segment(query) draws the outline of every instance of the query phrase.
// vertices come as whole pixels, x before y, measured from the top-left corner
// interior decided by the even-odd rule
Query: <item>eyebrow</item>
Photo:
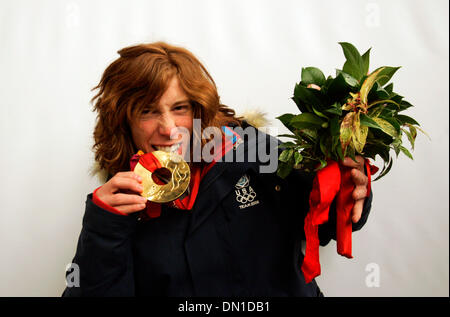
[[[190,103],[190,100],[188,99],[183,99],[185,100],[181,100],[174,103],[173,106],[180,105],[178,104]]]
[[[172,106],[176,106],[181,104],[188,103],[190,104],[192,102],[188,99],[184,99],[182,100],[176,101],[176,102],[172,104]],[[157,106],[157,104],[153,103],[148,106],[151,108],[156,108]]]

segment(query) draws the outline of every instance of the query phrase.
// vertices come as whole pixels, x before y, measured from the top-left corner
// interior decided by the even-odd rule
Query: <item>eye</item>
[[[154,108],[151,107],[147,107],[143,109],[141,113],[142,116],[147,115],[152,115],[157,113],[157,110]]]
[[[180,104],[182,105],[178,105],[173,108],[176,112],[185,112],[189,111],[191,107],[190,104]]]

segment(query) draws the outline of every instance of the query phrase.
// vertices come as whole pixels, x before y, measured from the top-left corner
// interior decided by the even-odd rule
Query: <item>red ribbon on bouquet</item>
[[[301,268],[305,278],[306,283],[310,282],[321,273],[319,258],[319,249],[320,243],[318,235],[318,226],[328,221],[328,217],[330,206],[336,196],[336,231],[337,253],[348,258],[352,258],[352,223],[351,214],[354,204],[354,200],[352,194],[355,187],[354,183],[351,177],[351,168],[338,163],[335,161],[329,160],[326,167],[318,171],[313,181],[313,186],[309,200],[310,210],[305,218],[304,229],[306,237],[306,247],[304,259]],[[365,163],[368,179],[367,198],[370,194],[371,186],[371,175],[379,169],[375,166],[371,165],[366,158]]]

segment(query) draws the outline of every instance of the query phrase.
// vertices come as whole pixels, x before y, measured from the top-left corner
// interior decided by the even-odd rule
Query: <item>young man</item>
[[[98,86],[99,92],[94,98],[98,116],[94,134],[95,159],[100,169],[108,174],[107,182],[87,197],[83,226],[73,263],[79,265],[80,285],[66,288],[63,296],[317,296],[322,295],[314,280],[306,284],[301,268],[303,257],[300,244],[304,237],[304,220],[308,211],[312,180],[310,176],[300,173],[293,173],[285,179],[279,178],[274,170],[262,173],[265,162],[259,155],[253,160],[252,154],[268,149],[278,157],[277,140],[256,130],[235,115],[233,110],[221,104],[215,84],[205,67],[188,50],[160,42],[123,48],[119,52],[120,57],[106,69]],[[188,190],[180,197],[168,203],[152,203],[140,195],[143,191],[142,178],[132,171],[141,156],[157,151],[184,153],[191,175]],[[366,198],[368,180],[364,173],[364,159],[358,156],[358,164],[348,159],[343,163],[352,168],[355,205],[353,212],[353,230],[359,230],[365,223],[370,209],[371,197]],[[204,133],[210,126],[220,133],[220,150],[213,160],[204,158],[208,141]],[[330,208],[330,221],[319,227],[320,243],[325,246],[335,235],[335,210]],[[195,155],[195,147],[200,148],[201,158]],[[182,130],[187,137],[173,132]]]

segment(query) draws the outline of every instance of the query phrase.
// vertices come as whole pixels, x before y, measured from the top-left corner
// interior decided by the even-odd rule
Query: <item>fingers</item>
[[[140,193],[143,191],[143,187],[141,184],[142,181],[139,175],[129,172],[135,175],[130,175],[128,172],[124,173],[119,173],[114,176],[109,182],[108,181],[111,192],[115,193],[116,192],[120,190],[123,191],[129,190],[135,192]]]
[[[362,172],[357,169],[352,169],[351,175],[354,183],[355,183],[355,187],[352,193],[352,197],[355,201],[354,206],[352,212],[352,221],[355,223],[359,221],[361,217],[362,212],[365,199],[367,195],[367,188],[368,178]]]
[[[352,193],[352,197],[355,201],[352,212],[352,222],[357,223],[361,218],[362,213],[365,199],[367,195],[367,191],[368,179],[364,172],[364,158],[361,156],[356,156],[356,162],[349,158],[345,158],[343,164],[344,166],[352,167],[351,174],[352,179],[355,185],[355,187]]]
[[[346,156],[342,162],[342,164],[345,166],[353,168],[357,168],[359,170],[364,171],[364,165],[365,161],[363,157],[359,155],[355,156],[356,162],[351,158]]]
[[[353,181],[356,186],[367,186],[368,182],[368,178],[364,173],[359,170],[355,168],[353,168],[351,172],[351,176]]]
[[[352,221],[353,223],[357,223],[360,220],[362,213],[364,203],[364,199],[358,199],[360,200],[356,200],[352,211]]]
[[[146,206],[145,204],[132,204],[134,205],[130,205],[116,206],[115,208],[120,211],[124,213],[131,213],[143,210]]]
[[[359,221],[361,217],[362,212],[364,203],[366,197],[367,191],[366,187],[362,186],[356,186],[352,194],[352,198],[355,200],[354,205],[352,211],[352,221],[355,223]]]
[[[352,193],[352,198],[356,201],[361,199],[365,199],[367,195],[367,188],[364,186],[356,186]]]
[[[146,198],[139,195],[136,193],[142,193],[143,189],[141,177],[133,172],[119,172],[97,191],[97,197],[102,201],[108,205],[115,208],[121,212],[128,213],[139,211],[145,208],[147,200]]]
[[[368,178],[365,174],[364,170],[365,160],[362,156],[359,155],[355,156],[356,163],[351,157],[345,157],[343,161],[342,160],[342,165],[352,168],[351,172],[351,176],[354,183],[355,187],[352,193],[352,197],[355,202],[352,211],[352,222],[354,223],[358,222],[361,218],[362,213],[365,199],[367,195]]]
[[[126,178],[135,179],[141,182],[142,180],[141,176],[140,176],[132,171],[128,172],[118,172],[114,177]]]
[[[121,193],[117,193],[111,197],[110,202],[113,206],[132,205],[146,204],[147,200],[146,198],[138,195]]]

